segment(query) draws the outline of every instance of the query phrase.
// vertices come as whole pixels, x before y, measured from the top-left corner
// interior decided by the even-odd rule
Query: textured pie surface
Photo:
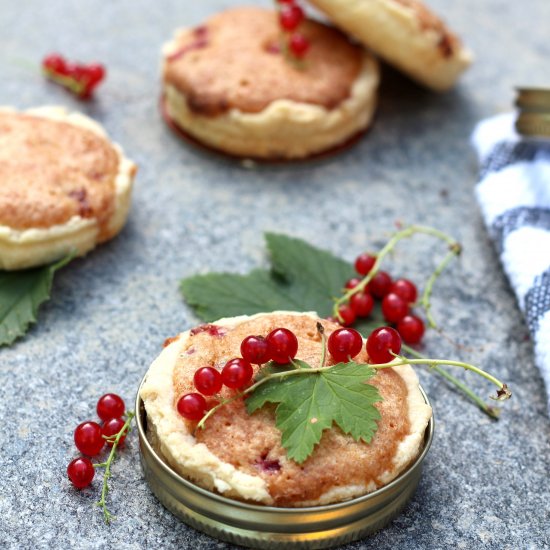
[[[70,252],[83,255],[96,244],[114,236],[124,224],[128,211],[132,183],[137,167],[125,157],[120,147],[110,141],[101,127],[89,118],[77,113],[69,113],[60,107],[44,107],[22,112],[7,108],[0,109],[0,269],[18,269],[50,262]]]
[[[185,133],[206,146],[235,156],[265,159],[303,158],[338,147],[364,131],[370,124],[376,107],[379,69],[376,59],[365,50],[353,44],[341,32],[320,23],[305,21],[300,27],[312,45],[302,63],[290,61],[280,47],[281,36],[275,11],[249,7],[231,9],[213,16],[201,27],[181,30],[163,49],[163,99],[165,117]]]
[[[118,154],[107,140],[87,129],[59,121],[51,120],[23,113],[0,112],[0,224],[9,226],[15,229],[42,228],[67,222],[72,216],[108,218],[112,214],[115,204],[115,181],[118,171]]]
[[[311,0],[311,3],[320,9],[340,28],[354,36],[375,53],[419,82],[437,91],[443,91],[451,88],[460,75],[472,63],[472,54],[463,44],[459,38],[443,21],[420,0]]]
[[[300,29],[312,45],[302,66],[287,60],[280,50],[280,30],[275,11],[252,7],[228,9],[212,17],[200,28],[183,30],[177,35],[165,58],[164,80],[186,96],[191,110],[204,115],[216,115],[234,108],[246,113],[255,113],[261,111],[274,101],[281,99],[333,108],[350,96],[352,86],[360,71],[363,60],[363,50],[352,43],[338,30],[310,20],[304,22]]]
[[[322,504],[344,500],[369,492],[387,483],[405,469],[418,454],[431,410],[425,403],[418,389],[418,379],[409,366],[384,369],[368,382],[379,388],[383,401],[376,404],[382,416],[371,444],[355,441],[335,427],[324,432],[321,441],[312,454],[304,463],[298,464],[289,459],[280,441],[280,431],[275,427],[273,408],[265,407],[252,415],[248,415],[240,399],[222,408],[208,420],[204,430],[194,432],[195,423],[185,420],[176,413],[176,402],[182,394],[194,391],[192,380],[196,369],[208,365],[221,369],[227,360],[239,355],[240,342],[249,334],[265,334],[282,325],[294,331],[299,341],[298,358],[317,366],[321,356],[321,341],[316,329],[317,317],[288,311],[222,320],[203,329],[184,333],[171,341],[151,367],[141,392],[145,404],[152,436],[158,450],[172,467],[190,479],[207,488],[235,498],[288,507]],[[328,334],[338,327],[332,323],[321,320]],[[366,352],[362,352],[355,360],[367,362]],[[229,396],[231,391],[225,388],[222,395]]]

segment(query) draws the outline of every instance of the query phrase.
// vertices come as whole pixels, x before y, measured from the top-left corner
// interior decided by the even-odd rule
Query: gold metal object
[[[516,128],[517,132],[525,136],[540,137],[550,137],[550,111],[547,113],[537,113],[531,112],[519,114],[516,120]]]
[[[247,547],[266,549],[307,549],[328,548],[348,543],[378,531],[396,517],[412,496],[420,480],[422,464],[431,444],[434,430],[433,416],[426,429],[422,451],[413,464],[393,481],[374,492],[352,500],[335,504],[304,508],[281,508],[250,504],[227,498],[204,489],[183,478],[168,466],[151,445],[147,437],[147,418],[139,390],[136,401],[136,418],[139,435],[141,462],[145,477],[157,499],[175,515],[189,525],[213,537]],[[425,401],[429,404],[426,393],[420,388]]]
[[[523,111],[537,111],[550,113],[550,88],[517,88],[516,106]]]
[[[518,88],[517,91],[516,105],[519,111],[515,126],[517,132],[525,136],[534,137],[550,137],[550,88]]]

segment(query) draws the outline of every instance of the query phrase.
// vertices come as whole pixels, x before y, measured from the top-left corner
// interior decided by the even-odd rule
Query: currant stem
[[[422,299],[422,303],[428,315],[430,307],[429,300],[433,285],[435,281],[452,258],[460,253],[461,249],[461,245],[450,236],[439,230],[426,226],[412,225],[395,233],[376,256],[376,260],[371,270],[361,281],[358,285],[347,291],[339,298],[335,300],[333,311],[334,316],[343,322],[338,310],[340,306],[348,302],[351,297],[355,294],[363,291],[379,270],[383,259],[390,253],[401,240],[412,237],[415,234],[423,234],[435,237],[445,242],[449,245],[450,252],[432,275],[428,283]],[[434,320],[430,318],[430,326]]]
[[[320,367],[324,367],[326,362],[326,358],[327,344],[326,337],[323,325],[321,323],[317,323],[317,330],[321,337],[322,341],[322,352],[320,364]]]
[[[126,414],[127,418],[123,426],[119,432],[113,436],[105,437],[106,440],[113,443],[108,457],[106,462],[94,464],[94,468],[105,468],[102,487],[101,496],[100,500],[95,504],[102,508],[105,521],[108,525],[114,516],[110,513],[107,507],[106,498],[109,490],[108,481],[111,476],[110,467],[116,456],[116,451],[122,437],[127,435],[131,428],[131,423],[136,414],[130,410]]]
[[[71,77],[58,74],[53,71],[46,69],[42,69],[47,78],[56,83],[69,90],[73,93],[78,96],[82,95],[86,87],[86,84],[75,79]]]
[[[198,423],[195,430],[203,429],[207,419],[213,415],[217,410],[226,405],[244,396],[246,392],[240,392],[235,394],[235,395],[228,399],[223,399],[215,406],[208,411]]]
[[[498,419],[499,417],[500,409],[492,407],[486,404],[482,398],[481,398],[463,382],[446,371],[437,365],[436,365],[431,368],[460,390],[482,410],[485,414],[494,419]],[[402,347],[407,353],[414,356],[419,359],[427,360],[424,356],[409,346],[403,344]]]
[[[377,370],[405,365],[426,365],[433,369],[437,369],[438,372],[461,387],[485,412],[491,416],[495,414],[488,411],[485,404],[468,388],[458,380],[441,369],[438,369],[439,365],[446,365],[459,367],[474,372],[496,385],[498,389],[496,398],[492,397],[490,398],[501,401],[509,399],[512,395],[506,384],[501,382],[490,374],[475,366],[464,362],[440,359],[431,359],[423,357],[419,359],[409,359],[403,356],[396,355],[396,360],[388,363],[378,364],[366,364],[365,366]],[[197,425],[197,429],[203,429],[207,419],[223,406],[247,395],[253,392],[262,385],[271,380],[284,378],[289,376],[304,375],[319,373],[331,367],[319,367],[315,368],[288,370],[268,375],[253,384],[243,391],[226,400],[221,401],[218,405],[209,410],[207,414],[203,417]]]
[[[444,270],[449,263],[456,257],[460,255],[462,249],[460,243],[455,243],[450,246],[449,251],[427,281],[420,303],[424,310],[430,327],[435,329],[437,326],[431,313],[431,306],[430,299],[434,283]]]
[[[421,358],[423,359],[409,359],[403,356],[396,355],[398,362],[391,362],[386,364],[370,365],[372,368],[379,369],[408,364],[411,365],[426,365],[432,368],[442,365],[454,366],[469,370],[481,376],[495,385],[499,388],[496,398],[491,397],[492,399],[499,400],[506,400],[510,398],[512,394],[505,383],[503,383],[490,374],[475,366],[470,364],[458,361],[435,359]]]

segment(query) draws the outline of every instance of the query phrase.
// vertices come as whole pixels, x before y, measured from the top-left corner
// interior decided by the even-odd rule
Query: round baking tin
[[[387,485],[369,494],[347,501],[330,505],[302,508],[282,508],[250,504],[227,498],[204,489],[183,478],[164,462],[151,445],[147,437],[147,417],[139,390],[136,401],[136,418],[139,435],[141,463],[145,477],[152,491],[161,503],[176,516],[192,527],[218,539],[247,547],[266,549],[296,548],[307,549],[327,548],[348,543],[373,533],[386,525],[399,514],[414,493],[420,480],[422,464],[431,444],[434,430],[433,415],[426,429],[423,448],[419,456],[408,469]],[[429,404],[426,393],[420,388],[425,401]]]

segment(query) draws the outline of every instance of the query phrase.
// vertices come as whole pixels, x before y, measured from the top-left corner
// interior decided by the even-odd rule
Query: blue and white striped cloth
[[[535,360],[545,382],[548,396],[548,409],[550,415],[550,140],[523,138],[514,131],[515,114],[504,114],[485,120],[478,124],[472,135],[472,142],[477,151],[480,162],[480,180],[476,188],[476,193],[488,231],[495,243],[504,269],[516,294],[519,305],[525,316],[534,342]]]

